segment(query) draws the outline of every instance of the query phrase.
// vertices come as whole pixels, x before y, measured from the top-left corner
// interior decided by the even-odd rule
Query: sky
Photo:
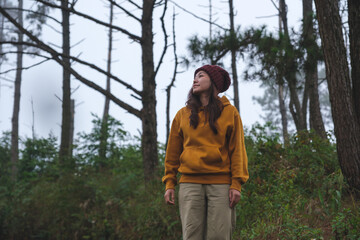
[[[22,93],[20,109],[19,130],[21,137],[32,137],[32,124],[37,137],[46,137],[50,132],[59,138],[61,127],[61,106],[62,86],[62,68],[52,60],[35,67],[23,71]],[[107,45],[107,29],[101,26],[79,17],[71,15],[71,54],[106,69]],[[132,41],[123,34],[116,32],[115,37],[112,68],[112,73],[142,91],[141,75],[141,52],[140,45]],[[189,38],[195,35],[200,37],[209,35],[209,24],[185,12],[169,2],[165,20],[167,32],[169,36],[168,43],[172,45],[172,18],[174,11],[177,17],[175,22],[177,55],[189,57],[187,46]],[[75,134],[82,132],[89,132],[92,127],[93,114],[102,116],[104,105],[104,96],[81,83],[73,77],[71,86],[73,90],[72,96],[75,100]],[[250,1],[240,0],[234,1],[235,17],[235,25],[240,25],[242,29],[264,25],[267,25],[269,31],[277,32],[278,24],[278,17],[263,17],[274,15],[278,12],[270,0],[256,0]],[[263,124],[261,106],[252,100],[253,96],[260,96],[264,93],[257,82],[244,82],[242,74],[247,63],[240,59],[237,63],[239,76],[240,114],[245,127],[249,127],[258,121]],[[157,87],[156,93],[157,102],[158,140],[164,144],[166,137],[166,94],[165,89],[171,80],[174,67],[174,59],[172,46],[169,47],[156,79]],[[188,69],[180,65],[178,70],[182,72],[178,74],[171,96],[170,118],[173,118],[178,110],[185,105],[187,94],[191,86],[195,69],[203,64],[192,64]],[[14,89],[11,83],[0,79],[0,132],[11,130],[11,121]],[[141,120],[111,102],[110,109],[110,114],[123,123],[123,128],[134,136],[138,136],[141,131]],[[108,22],[109,11],[106,5],[107,1],[95,0],[79,0],[74,9]],[[155,9],[153,20],[154,30],[154,58],[156,67],[164,44],[160,20],[163,8]],[[51,27],[45,25],[41,39],[60,51],[61,41],[61,26],[50,19],[48,23]],[[208,19],[209,12],[208,5],[209,1],[201,0],[177,1],[179,5],[202,18]],[[287,0],[289,27],[299,28],[301,23],[302,9],[302,0]],[[218,25],[229,27],[228,6],[227,1],[213,1],[213,17]],[[137,35],[141,34],[140,24],[116,9],[114,24],[122,27]],[[113,81],[111,90],[114,95],[140,110],[141,102],[131,96],[131,92]],[[75,64],[74,68],[88,78],[101,86],[105,87],[106,80],[105,76],[79,64]],[[42,60],[25,56],[24,61],[24,66],[29,66]],[[6,66],[2,66],[1,71],[15,67],[14,55]],[[141,12],[121,1],[136,16],[141,17]],[[229,57],[224,60],[224,67],[231,73]],[[229,99],[233,99],[233,90],[231,86],[225,94]],[[61,13],[56,10],[50,14],[61,21]],[[33,6],[33,0],[25,0],[25,6]],[[14,72],[6,75],[7,78],[14,78]]]

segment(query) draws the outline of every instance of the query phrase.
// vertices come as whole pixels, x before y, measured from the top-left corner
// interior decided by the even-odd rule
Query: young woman
[[[183,236],[183,240],[198,239],[230,239],[235,223],[235,206],[240,199],[241,186],[248,180],[247,157],[244,142],[243,126],[237,109],[231,105],[228,99],[224,96],[220,98],[218,94],[227,90],[230,84],[230,78],[228,72],[216,65],[205,65],[195,71],[193,84],[188,96],[187,105],[178,111],[172,123],[165,160],[165,175],[162,180],[166,185],[166,191],[164,197],[167,204],[174,205],[175,201],[175,186],[177,182],[177,172],[181,173],[179,192],[179,205]]]

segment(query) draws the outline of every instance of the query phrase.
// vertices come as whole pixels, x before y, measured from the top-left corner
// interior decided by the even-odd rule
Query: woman
[[[205,65],[195,70],[193,85],[189,93],[186,106],[178,111],[172,123],[165,160],[165,175],[162,180],[166,185],[166,191],[164,196],[166,204],[175,205],[175,186],[177,182],[177,172],[181,173],[179,191],[179,205],[183,236],[183,240],[196,239],[230,239],[235,223],[235,206],[240,199],[241,185],[248,180],[247,157],[244,142],[243,128],[239,114],[236,108],[230,104],[229,100],[224,96],[220,98],[218,94],[227,90],[230,85],[230,78],[228,72],[216,65]]]

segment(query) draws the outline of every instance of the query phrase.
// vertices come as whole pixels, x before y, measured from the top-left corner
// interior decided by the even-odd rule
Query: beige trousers
[[[231,209],[229,206],[229,189],[230,185],[226,184],[205,184],[185,183],[181,183],[179,191],[179,202],[180,214],[182,225],[183,240],[230,240],[233,231],[235,227],[235,222],[236,218],[235,213],[235,208]]]

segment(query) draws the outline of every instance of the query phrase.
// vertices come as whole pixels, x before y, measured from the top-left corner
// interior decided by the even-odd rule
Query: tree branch
[[[212,24],[218,27],[223,30],[227,31],[230,30],[219,25],[214,22],[211,22],[206,19],[202,18],[187,10],[176,3],[174,1],[170,0],[169,1],[171,2],[176,6],[185,12],[200,20],[204,21],[204,22]]]
[[[162,30],[164,35],[164,39],[165,41],[164,46],[161,57],[160,58],[157,66],[155,72],[154,77],[154,79],[157,74],[163,61],[163,59],[166,53],[168,46],[168,40],[167,42],[168,36],[166,31],[164,19],[167,8],[167,0],[165,0],[163,13],[160,19],[161,20]]]
[[[108,76],[117,82],[121,84],[126,87],[126,88],[131,90],[140,96],[142,96],[142,92],[136,89],[132,86],[124,81],[102,69],[94,64],[87,62],[76,57],[70,56],[66,56],[70,59],[76,62],[80,63],[89,67],[107,76]],[[0,44],[9,44],[18,45],[20,44],[35,47],[42,49],[47,52],[50,53],[47,51],[35,44],[27,42],[19,42],[5,41],[1,43]],[[57,52],[58,56],[65,57],[62,53],[58,53]]]
[[[16,10],[16,11],[20,10],[24,12],[28,12],[36,14],[42,16],[44,16],[56,22],[61,25],[62,24],[61,21],[60,21],[53,17],[46,14],[45,14],[35,11],[27,9],[23,9],[15,8],[6,7],[3,9],[8,10]]]
[[[127,10],[118,4],[114,1],[112,0],[108,0],[110,3],[119,8],[126,13],[126,14],[134,19],[140,23],[141,23],[141,19],[137,17]]]
[[[139,9],[142,10],[142,7],[141,7],[131,0],[128,0],[128,2],[129,2]]]
[[[48,59],[46,59],[34,64],[27,67],[23,67],[19,69],[18,68],[10,69],[7,70],[3,72],[0,72],[0,76],[2,74],[7,74],[7,73],[19,70],[27,70],[31,68],[42,64],[43,63],[48,61],[52,59],[50,58]]]
[[[61,54],[49,46],[44,43],[25,29],[0,6],[0,13],[18,28],[22,32],[30,38],[34,43],[38,44],[38,48],[39,48],[49,53],[55,61],[59,63],[63,67],[69,71],[74,76],[80,81],[89,87],[107,96],[115,103],[132,114],[136,116],[141,119],[142,117],[142,112],[119,99],[109,92],[105,90],[98,85],[82,76],[76,71],[72,68],[66,65],[60,58]]]
[[[125,34],[130,38],[135,41],[140,43],[141,42],[141,38],[138,36],[134,34],[133,34],[126,30],[117,26],[111,25],[105,22],[99,20],[83,13],[77,11],[73,8],[69,9],[69,8],[64,9],[67,10],[72,13],[77,15],[101,25],[112,28],[121,32]],[[42,3],[47,6],[59,9],[63,9],[64,8],[55,4],[52,4],[43,0],[35,0],[38,2]]]

